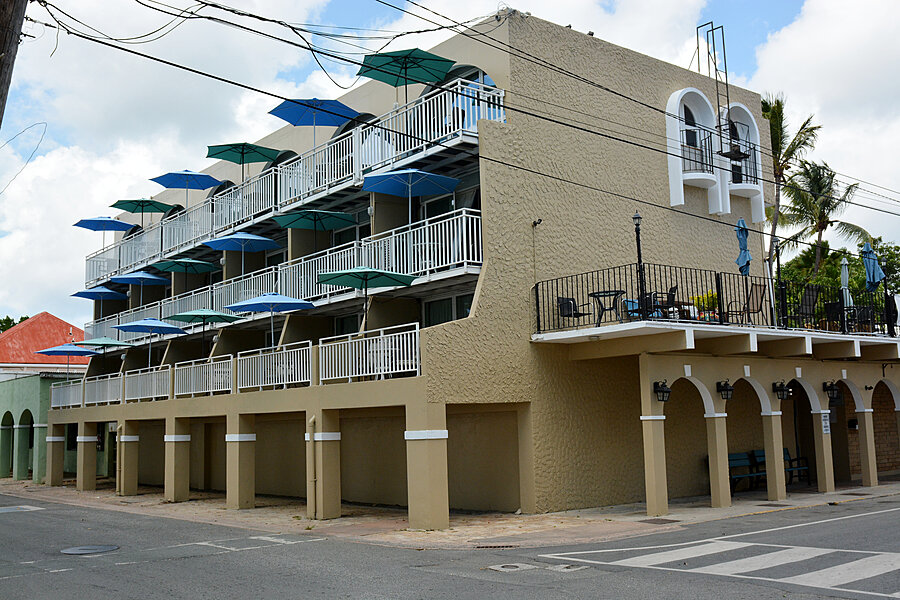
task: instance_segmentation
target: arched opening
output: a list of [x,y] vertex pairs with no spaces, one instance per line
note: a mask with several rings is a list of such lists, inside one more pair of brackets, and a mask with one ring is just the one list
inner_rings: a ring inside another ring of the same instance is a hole
[[671,385],[671,396],[665,406],[666,470],[668,497],[672,499],[699,496],[711,496],[710,475],[708,456],[707,426],[704,415],[715,412],[708,392],[704,386],[692,378],[681,377]]
[[[762,413],[767,408],[760,405],[763,400],[768,404],[768,399],[760,396],[757,389],[746,379],[742,378],[734,382],[733,396],[727,403],[727,414],[726,425],[729,457],[736,455],[746,455],[754,457],[750,461],[763,461],[765,444]],[[732,482],[732,493],[758,489],[762,483],[761,478],[746,477]],[[735,469],[735,474],[747,472],[751,469]],[[765,471],[765,464],[760,468]]]
[[697,123],[693,113],[687,105],[683,105],[683,118],[686,131],[684,144],[695,148],[699,145],[698,140]]
[[6,478],[11,476],[12,472],[13,444],[13,429],[14,421],[12,413],[10,411],[5,412],[0,420],[0,478]]
[[845,484],[861,477],[861,459],[859,425],[853,398],[844,381],[836,383],[841,392],[838,398],[829,402],[831,432],[834,474],[835,482]]
[[266,163],[261,171],[265,171],[277,166],[279,166],[297,157],[298,155],[297,153],[291,150],[282,150],[276,157],[276,158]]
[[230,180],[224,180],[217,186],[209,190],[206,197],[211,198],[235,186],[235,184]]
[[421,96],[425,96],[436,90],[444,87],[449,83],[461,79],[485,86],[496,87],[496,84],[489,74],[478,67],[473,65],[464,64],[454,66],[443,80],[437,84],[426,86]]
[[22,480],[30,478],[33,461],[34,441],[33,416],[30,410],[25,409],[20,416],[14,428],[14,445],[13,478],[17,480]]
[[743,105],[734,102],[727,110],[725,117],[728,121],[731,152],[743,158],[731,160],[732,184],[758,185],[760,173],[759,171],[760,163],[759,149],[760,137],[758,127],[750,111]]
[[877,471],[889,475],[895,475],[900,474],[900,390],[891,382],[887,380],[881,380],[875,386],[873,391],[872,402]]
[[350,119],[340,126],[336,128],[331,138],[332,139],[339,137],[349,131],[364,124],[376,120],[376,115],[369,113],[359,113],[354,119]]
[[[791,458],[798,458],[808,465],[809,483],[815,483],[820,491],[833,491],[833,471],[831,441],[820,432],[831,429],[831,415],[820,412],[828,406],[823,406],[819,396],[808,381],[794,378],[789,383],[790,397],[783,402],[783,415],[791,419],[790,428],[792,437],[785,432],[784,441],[789,450]],[[788,428],[786,417],[783,422],[786,432]],[[822,437],[822,441],[817,444],[817,437]]]

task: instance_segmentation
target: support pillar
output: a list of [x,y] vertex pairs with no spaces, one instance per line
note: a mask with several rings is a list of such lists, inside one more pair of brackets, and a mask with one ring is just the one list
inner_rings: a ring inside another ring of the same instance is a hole
[[819,492],[831,492],[835,490],[830,424],[830,410],[812,411],[813,428],[815,444],[817,487]]
[[180,502],[189,500],[190,478],[190,467],[191,433],[190,419],[170,417],[166,419],[166,432],[164,437],[165,447],[165,471],[164,492],[167,502]]
[[119,478],[117,489],[120,496],[136,496],[138,491],[139,447],[138,422],[133,420],[125,420],[123,424],[121,435],[117,435],[117,442],[120,454],[121,463],[117,467],[117,474]]
[[253,508],[255,504],[255,415],[228,414],[227,418],[226,439],[226,507],[230,509],[238,509]]
[[76,490],[81,491],[96,490],[97,436],[97,424],[89,422],[78,422],[77,447],[77,473]]
[[730,482],[728,467],[728,449],[726,423],[727,413],[714,413],[705,415],[706,420],[711,501],[712,508],[721,508],[731,506]]
[[645,479],[645,488],[647,511],[648,516],[660,516],[668,514],[667,480],[664,429],[665,415],[654,414],[640,416],[642,426]]
[[12,425],[0,425],[0,478],[6,478],[11,476],[12,472],[13,442],[13,432]]
[[46,437],[47,450],[46,455],[46,484],[53,486],[58,486],[62,485],[64,473],[65,442],[66,424],[53,424],[48,427],[49,431]]
[[446,410],[444,403],[432,403],[421,401],[406,407],[406,430],[404,436],[406,441],[409,527],[413,529],[424,529],[431,530],[449,528],[449,510],[448,487]]
[[859,427],[859,439],[860,459],[863,485],[869,487],[877,486],[878,484],[873,415],[873,409],[869,408],[856,411]]
[[786,490],[784,456],[783,450],[782,415],[781,411],[762,412],[764,440],[764,447],[766,464],[767,500],[772,501],[784,500],[787,496]]
[[307,505],[308,519],[327,519],[341,517],[340,446],[341,437],[339,411],[335,410],[323,410],[312,415],[307,422]]
[[13,430],[14,434],[13,465],[13,480],[26,480],[29,476],[29,438],[32,428],[32,423],[26,424],[15,424]]
[[34,440],[32,452],[33,456],[32,463],[32,481],[39,484],[44,482],[46,471],[47,457],[46,459],[47,451],[46,441],[47,433],[47,424],[41,423],[33,423],[33,434]]

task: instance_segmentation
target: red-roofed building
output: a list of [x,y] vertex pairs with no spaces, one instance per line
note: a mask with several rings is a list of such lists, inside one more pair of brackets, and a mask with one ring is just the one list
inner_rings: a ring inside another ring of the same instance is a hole
[[[70,342],[84,341],[84,331],[47,312],[41,312],[0,334],[0,380],[7,373],[38,372],[65,372],[67,363],[67,357],[36,354],[36,351]],[[86,369],[89,359],[85,357],[68,357],[69,372],[81,373]]]

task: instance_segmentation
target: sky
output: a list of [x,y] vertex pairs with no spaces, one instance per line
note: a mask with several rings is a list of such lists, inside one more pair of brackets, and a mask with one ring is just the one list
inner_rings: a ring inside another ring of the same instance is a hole
[[[0,278],[0,315],[18,316],[47,310],[81,327],[90,317],[90,301],[69,297],[84,286],[84,256],[100,247],[102,235],[71,226],[82,217],[116,214],[109,206],[115,199],[153,195],[161,189],[147,179],[172,170],[206,168],[206,145],[239,140],[252,141],[282,125],[268,113],[273,99],[201,78],[90,43],[36,23],[26,23],[28,37],[20,47],[0,137]],[[697,25],[711,20],[725,27],[730,81],[763,93],[784,93],[789,120],[795,126],[811,113],[823,128],[812,159],[826,160],[844,181],[852,177],[864,180],[856,201],[900,213],[900,174],[893,151],[900,136],[900,79],[894,75],[900,60],[900,4],[894,0],[861,0],[851,5],[835,0],[696,0],[520,0],[507,5],[550,21],[593,32],[596,36],[686,68],[692,63]],[[341,92],[302,50],[207,22],[189,21],[154,41],[129,47],[291,97],[338,97]],[[401,31],[433,27],[419,18],[373,0],[230,0],[230,5],[295,23]],[[104,33],[121,39],[141,35],[163,26],[171,19],[144,6],[154,0],[54,0],[55,6]],[[491,14],[504,5],[494,0],[416,0],[422,5],[461,21]],[[900,217],[852,206],[843,216],[892,241],[900,241]],[[430,47],[446,34],[430,34],[397,39],[387,48]],[[330,75],[343,86],[354,83],[353,68],[326,62]],[[27,15],[37,21],[51,22],[45,8],[30,2]],[[334,49],[362,53],[376,44],[370,40],[361,48],[340,44]],[[284,31],[256,22],[246,23],[284,36]],[[386,1],[436,19],[412,5]],[[187,7],[185,0],[166,0],[167,5]]]

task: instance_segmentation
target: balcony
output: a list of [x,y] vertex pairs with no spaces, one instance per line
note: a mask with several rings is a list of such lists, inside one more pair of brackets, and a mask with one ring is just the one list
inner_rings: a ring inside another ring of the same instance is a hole
[[130,271],[191,248],[224,232],[244,227],[337,191],[361,186],[365,175],[374,171],[396,168],[460,143],[477,143],[477,121],[483,119],[504,122],[503,90],[459,79],[448,87],[412,101],[370,123],[365,124],[322,144],[291,161],[250,178],[240,184],[145,229],[138,234],[88,255],[86,262],[86,286],[91,287],[116,274]]
[[706,189],[715,185],[716,181],[713,159],[713,133],[700,127],[681,129],[682,178],[685,184]]
[[732,194],[750,198],[759,193],[759,174],[757,158],[758,150],[756,144],[741,140],[734,140],[732,145],[737,147],[741,153],[748,156],[740,161],[731,161],[731,174],[729,190]]
[[[728,339],[744,352],[755,352],[776,342],[791,339],[789,355],[814,354],[824,358],[840,350],[840,358],[897,359],[898,343],[892,339],[894,328],[883,293],[854,294],[839,288],[699,269],[646,263],[626,265],[539,282],[534,288],[536,311],[536,327],[533,341],[566,343],[669,334],[681,351],[713,347],[708,341],[695,344],[696,340],[717,338]],[[655,351],[656,342],[635,343],[629,351]]]
[[[417,376],[421,374],[420,340],[418,322],[393,327],[322,339],[317,347],[308,341],[244,352],[235,357],[228,355],[159,366],[79,380],[54,384],[51,389],[51,408],[59,409],[187,397],[240,393],[354,381],[377,380],[400,376]],[[319,367],[313,378],[313,356],[317,352]]]
[[[268,292],[278,292],[288,296],[312,301],[319,307],[361,297],[360,290],[317,284],[317,273],[347,269],[357,266],[367,266],[417,276],[414,286],[458,276],[477,274],[482,263],[481,220],[480,212],[472,209],[460,209],[452,212],[312,254],[293,261],[270,267],[130,310],[86,324],[85,331],[88,337],[107,336],[137,343],[147,338],[145,333],[121,333],[112,326],[150,317],[161,319],[186,310],[205,308],[224,311],[226,306]],[[200,326],[178,324],[188,329]]]

